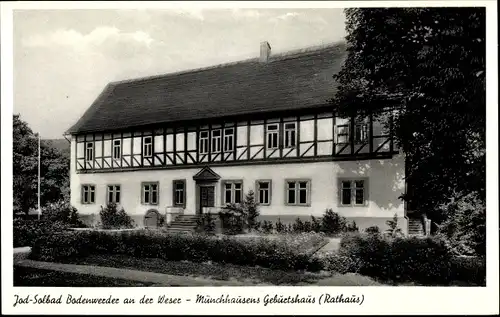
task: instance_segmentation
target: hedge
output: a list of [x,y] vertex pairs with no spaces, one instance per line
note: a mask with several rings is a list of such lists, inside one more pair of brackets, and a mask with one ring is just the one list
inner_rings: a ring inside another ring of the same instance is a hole
[[324,268],[342,273],[352,272],[376,278],[380,280],[398,283],[403,282],[414,282],[426,285],[445,285],[455,281],[462,281],[479,285],[485,285],[485,261],[478,259],[465,259],[454,256],[443,240],[437,237],[402,237],[390,238],[377,234],[358,234],[347,234],[341,240],[339,252],[331,254],[324,258]]
[[51,235],[54,233],[64,231],[71,226],[63,222],[58,221],[44,220],[33,220],[15,219],[13,222],[13,243],[14,247],[21,247],[32,246],[36,239],[45,235]]
[[84,231],[82,232],[64,232],[55,234],[49,238],[44,236],[37,240],[33,246],[31,254],[32,259],[44,261],[57,261],[69,258],[79,258],[94,254],[123,254],[136,257],[147,258],[158,258],[170,261],[180,261],[184,260],[198,262],[210,261],[222,263],[229,263],[239,265],[268,267],[272,269],[317,271],[322,268],[321,261],[305,253],[302,253],[282,242],[269,239],[262,239],[244,240],[227,237],[221,238],[203,235],[173,234],[154,232],[122,232],[116,233],[92,231]]

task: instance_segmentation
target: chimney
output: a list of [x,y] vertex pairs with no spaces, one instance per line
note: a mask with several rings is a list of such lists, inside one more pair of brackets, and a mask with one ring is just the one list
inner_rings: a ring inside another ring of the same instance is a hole
[[271,48],[270,44],[266,41],[260,43],[260,62],[264,63],[268,61],[269,58],[271,53]]

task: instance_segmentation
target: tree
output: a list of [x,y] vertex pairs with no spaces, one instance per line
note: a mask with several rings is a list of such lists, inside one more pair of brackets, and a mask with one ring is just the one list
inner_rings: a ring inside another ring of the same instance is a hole
[[359,9],[346,9],[347,57],[343,68],[335,77],[340,84],[337,94],[331,101],[340,114],[365,116],[370,113],[376,113],[385,107],[396,107],[398,111],[394,118],[393,128],[395,140],[405,153],[406,161],[406,179],[409,191],[401,197],[406,200],[410,209],[425,211],[430,219],[440,222],[446,217],[436,207],[450,200],[454,192],[464,196],[474,190],[484,201],[485,190],[485,8],[363,8]]
[[[19,115],[13,115],[13,181],[14,203],[14,213],[21,212],[28,215],[29,210],[36,207],[37,202],[38,152],[38,138],[29,127],[27,123],[21,120]],[[40,170],[41,180],[41,202],[42,206],[69,197],[69,158],[42,140],[41,145],[41,166]]]

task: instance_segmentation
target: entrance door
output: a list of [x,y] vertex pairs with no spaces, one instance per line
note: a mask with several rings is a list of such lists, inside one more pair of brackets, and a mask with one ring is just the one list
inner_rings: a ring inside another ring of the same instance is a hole
[[202,214],[203,212],[203,207],[214,207],[215,199],[214,194],[215,196],[215,186],[200,186],[200,206],[199,213]]

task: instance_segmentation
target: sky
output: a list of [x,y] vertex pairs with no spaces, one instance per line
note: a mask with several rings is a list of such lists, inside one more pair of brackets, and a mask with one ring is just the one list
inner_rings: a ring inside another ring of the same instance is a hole
[[342,9],[170,9],[117,10],[16,10],[13,17],[14,47],[14,104],[13,111],[29,124],[34,132],[39,132],[42,138],[62,138],[64,132],[77,121],[109,82],[114,81],[161,74],[213,65],[250,58],[258,57],[260,42],[268,40],[274,53],[340,41],[345,37],[345,18]]

